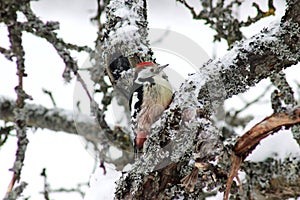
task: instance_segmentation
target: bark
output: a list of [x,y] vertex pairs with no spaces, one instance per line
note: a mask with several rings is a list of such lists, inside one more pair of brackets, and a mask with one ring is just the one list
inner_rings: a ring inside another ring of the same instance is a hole
[[[286,12],[280,23],[265,29],[249,39],[235,43],[234,47],[221,59],[210,61],[200,69],[200,73],[190,76],[176,94],[170,108],[165,112],[160,121],[153,126],[151,135],[145,143],[146,152],[139,161],[135,163],[130,172],[119,181],[116,192],[116,199],[166,199],[181,197],[200,199],[210,194],[204,193],[203,189],[210,191],[224,191],[231,163],[230,158],[231,148],[223,143],[220,131],[214,127],[211,118],[215,108],[228,98],[241,93],[254,86],[261,80],[296,64],[300,62],[300,2],[296,0],[290,0],[287,6]],[[152,53],[147,40],[147,24],[145,6],[145,1],[137,0],[128,0],[124,6],[124,1],[115,1],[110,2],[111,15],[108,16],[107,31],[104,35],[104,48],[97,49],[98,56],[94,57],[96,65],[91,71],[95,75],[91,78],[97,83],[104,73],[104,66],[108,67],[111,63],[110,57],[116,50],[128,58],[131,68],[138,60],[152,60]],[[48,109],[41,106],[27,104],[23,108],[27,110],[26,121],[27,125],[40,128],[46,128],[56,131],[64,131],[70,133],[76,133],[77,129],[73,122],[72,113],[59,109]],[[103,130],[92,120],[79,117],[77,123],[77,128],[82,129],[86,139],[97,143],[102,141],[110,130]],[[299,169],[295,174],[282,181],[283,186],[277,182],[287,175],[286,171],[276,171],[279,178],[272,178],[269,182],[271,186],[267,188],[270,195],[275,187],[278,191],[284,187],[287,191],[299,183]],[[248,174],[253,174],[257,177],[266,177],[266,170],[274,171],[274,166],[280,166],[273,160],[270,165],[265,166],[265,163],[242,163],[242,168]],[[7,121],[14,121],[13,111],[16,106],[16,102],[0,97],[0,119]],[[248,180],[249,186],[248,191],[256,190],[262,192],[265,188],[261,187],[259,178],[252,178]],[[123,7],[131,11],[132,16],[126,16],[112,11]],[[126,37],[126,31],[122,32],[122,27],[128,27],[128,22],[133,22],[129,37]],[[289,165],[287,160],[287,170],[293,169],[300,162],[295,162]],[[132,145],[128,141],[118,146],[130,149]],[[9,59],[11,55],[10,50],[0,49]],[[282,197],[292,197],[292,193],[282,192]],[[23,27],[32,32],[31,26],[25,23]],[[52,42],[54,37],[50,36],[45,39]],[[235,193],[238,188],[233,186],[231,192]],[[67,70],[75,68],[71,62]],[[294,138],[300,138],[295,132]],[[119,41],[120,31],[123,35]],[[102,54],[106,61],[101,60]],[[113,7],[115,2],[118,7]],[[119,130],[116,126],[115,133]],[[29,17],[32,13],[27,13]],[[133,16],[136,20],[131,20]]]
[[[204,66],[199,74],[195,74],[189,77],[176,94],[170,108],[163,115],[160,123],[156,123],[151,132],[151,136],[146,142],[146,152],[140,160],[136,162],[131,171],[119,181],[116,193],[116,199],[167,199],[176,197],[197,198],[203,198],[203,189],[210,191],[223,191],[229,171],[230,161],[230,149],[222,143],[219,130],[214,128],[209,118],[214,111],[215,106],[220,104],[226,99],[243,92],[265,78],[286,68],[297,64],[300,60],[300,35],[299,27],[300,1],[289,1],[285,15],[282,19],[280,24],[267,28],[251,38],[237,43],[223,58],[209,62]],[[198,170],[198,176],[195,183],[192,178],[190,182],[185,182],[187,176],[193,175],[194,167],[187,164],[192,160],[207,167]],[[183,116],[193,109],[195,114],[187,120]],[[195,186],[191,193],[191,184]],[[218,161],[211,165],[210,161]],[[264,175],[263,169],[260,175]]]
[[[113,145],[120,150],[123,154],[123,158],[113,159],[108,155],[101,153],[102,157],[100,158],[104,160],[108,163],[111,163],[115,165],[117,169],[122,169],[130,161],[132,161],[132,146],[129,138],[122,135],[123,132],[116,127],[113,131],[110,137],[114,137],[118,134],[118,138],[114,139],[118,142],[111,143],[112,139],[107,136],[106,131],[102,129],[95,119],[89,116],[83,114],[75,113],[72,111],[59,108],[47,108],[43,106],[34,104],[30,104],[26,103],[24,107],[24,111],[27,115],[25,120],[28,127],[36,128],[47,129],[57,132],[61,131],[67,133],[82,136],[85,140],[94,144],[98,147],[97,145],[108,144]],[[8,122],[14,122],[14,111],[17,107],[16,102],[8,98],[4,97],[0,97],[0,120]]]

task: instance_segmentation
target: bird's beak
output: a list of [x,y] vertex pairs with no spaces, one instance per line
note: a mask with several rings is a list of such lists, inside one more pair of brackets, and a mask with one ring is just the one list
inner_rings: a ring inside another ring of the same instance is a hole
[[159,72],[160,72],[170,64],[166,64],[166,65],[159,66]]

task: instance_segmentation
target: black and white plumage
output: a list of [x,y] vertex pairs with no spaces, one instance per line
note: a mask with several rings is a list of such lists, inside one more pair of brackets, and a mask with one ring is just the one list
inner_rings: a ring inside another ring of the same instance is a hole
[[138,150],[141,150],[146,139],[150,131],[151,126],[160,116],[170,103],[173,95],[171,86],[162,70],[165,66],[158,67],[158,66],[151,62],[144,62],[137,65],[135,72],[133,86],[133,90],[130,101],[131,114],[133,127],[136,137],[135,141],[135,145]]

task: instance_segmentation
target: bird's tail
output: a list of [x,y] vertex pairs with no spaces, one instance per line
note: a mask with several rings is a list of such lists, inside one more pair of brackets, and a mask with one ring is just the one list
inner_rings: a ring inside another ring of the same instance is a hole
[[134,148],[135,158],[138,159],[143,152],[143,147],[144,143],[146,140],[149,133],[148,131],[141,130],[137,130],[136,133],[136,137],[134,143],[135,141]]

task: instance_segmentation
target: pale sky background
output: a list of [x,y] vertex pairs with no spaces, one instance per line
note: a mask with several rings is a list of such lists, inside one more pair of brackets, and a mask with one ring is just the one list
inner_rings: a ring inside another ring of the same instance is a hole
[[[47,168],[48,179],[52,188],[67,187],[74,187],[79,182],[84,182],[88,181],[94,165],[94,158],[84,147],[83,141],[77,137],[69,134],[38,129],[36,131],[29,129],[27,133],[30,142],[26,154],[25,165],[22,172],[22,181],[29,183],[24,193],[25,197],[29,196],[34,200],[43,198],[39,193],[43,187],[43,179],[40,175],[43,168]],[[65,84],[61,75],[64,69],[64,64],[51,45],[44,40],[26,33],[23,37],[23,42],[26,54],[26,71],[29,75],[24,81],[26,92],[33,96],[34,100],[30,102],[44,105],[51,108],[52,104],[49,97],[42,92],[42,88],[52,91],[58,107],[73,110],[74,79],[70,84]],[[96,36],[96,27],[88,20],[96,13],[96,0],[41,0],[32,3],[35,13],[44,21],[60,21],[60,30],[56,32],[67,42],[93,47]],[[217,54],[220,58],[226,51],[227,47],[224,41],[214,46],[212,42],[214,32],[205,26],[203,22],[192,20],[190,13],[174,0],[151,0],[148,6],[149,28],[169,29],[184,35],[202,47],[208,56],[212,56],[213,49],[217,50]],[[256,160],[264,159],[258,155],[271,156],[275,150],[279,152],[279,157],[284,157],[292,153],[300,153],[290,134],[280,133],[263,141],[262,143],[250,157]],[[0,149],[0,199],[4,195],[12,175],[12,173],[7,170],[12,167],[15,158],[16,144],[16,138],[10,138],[6,144]],[[15,98],[14,88],[17,83],[16,66],[5,59],[3,55],[0,55],[0,94],[11,98]],[[112,179],[116,179],[116,174],[109,168],[109,173],[106,177],[102,177],[102,170],[97,170],[90,183],[95,187],[89,190],[87,199],[111,199]],[[171,52],[164,51],[156,55],[160,64],[169,63],[171,69],[178,72],[181,65],[188,66],[189,61]],[[248,37],[256,33],[271,22],[280,19],[284,11],[284,4],[275,1],[276,12],[277,16],[266,18],[250,28],[244,29],[244,34]],[[265,117],[273,112],[270,107],[262,107],[255,106],[243,114],[254,111],[257,117],[248,126],[246,130]],[[247,100],[251,100],[263,91],[263,87],[269,82],[265,79],[256,90],[251,90],[242,96]],[[3,25],[0,25],[0,46],[8,47],[7,33]],[[72,195],[51,194],[51,199],[59,200],[68,199],[83,199],[77,194]],[[252,1],[248,1],[240,15],[244,20],[247,14],[255,15],[255,8],[248,8]],[[299,73],[299,65],[286,70],[291,80],[296,80]],[[234,104],[236,108],[242,107],[243,103],[241,99],[235,97],[226,103],[226,107],[230,108]],[[81,66],[87,58],[87,54],[73,53]],[[260,0],[260,4],[265,10],[267,1]],[[194,66],[190,66],[191,73]],[[245,130],[240,130],[242,134]]]

